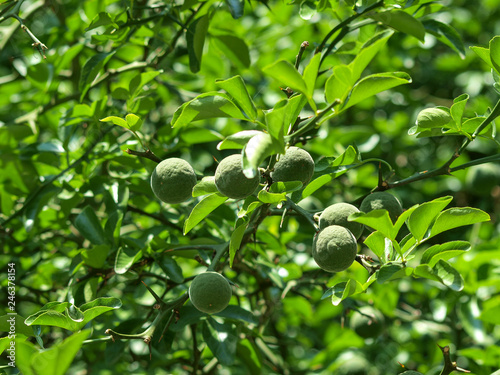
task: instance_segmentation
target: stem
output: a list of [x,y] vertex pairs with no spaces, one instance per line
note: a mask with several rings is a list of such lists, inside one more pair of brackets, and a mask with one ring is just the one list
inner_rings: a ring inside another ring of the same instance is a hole
[[449,346],[442,347],[438,345],[438,346],[441,350],[443,354],[444,360],[444,367],[440,374],[441,375],[448,375],[452,373],[453,371],[457,371],[466,373],[470,373],[470,371],[463,369],[458,367],[456,362],[452,362],[450,356],[450,350]]
[[160,163],[162,160],[153,153],[150,149],[146,149],[146,151],[145,152],[137,151],[127,148],[125,151],[126,153],[140,157],[146,158],[156,162],[156,163]]
[[298,71],[302,57],[305,50],[309,45],[309,42],[305,41],[301,44],[297,57],[296,55],[295,67]]
[[288,197],[287,196],[286,204],[287,208],[294,210],[296,212],[308,220],[311,225],[312,225],[316,232],[320,230],[319,229],[318,225],[314,219],[314,214],[312,214],[305,210],[301,207],[296,204]]
[[336,99],[335,101],[328,105],[325,109],[320,112],[315,116],[311,118],[300,128],[291,134],[286,137],[289,139],[296,137],[305,133],[315,128],[317,123],[326,115],[336,106],[340,104],[341,102],[340,100]]
[[23,29],[33,41],[32,46],[38,50],[43,59],[46,59],[46,56],[43,51],[48,49],[48,47],[39,40],[28,28],[24,23],[22,19],[16,14],[13,14],[9,16],[12,17],[16,19],[20,24],[21,29]]

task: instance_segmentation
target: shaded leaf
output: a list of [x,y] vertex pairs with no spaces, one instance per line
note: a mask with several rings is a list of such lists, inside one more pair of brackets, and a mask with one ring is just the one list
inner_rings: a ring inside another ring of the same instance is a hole
[[117,274],[123,274],[127,272],[133,264],[137,262],[142,256],[142,250],[139,250],[124,246],[119,248],[116,255],[114,269]]
[[239,249],[244,235],[249,223],[248,217],[244,216],[237,219],[234,230],[231,235],[229,247],[230,261],[230,267],[232,267],[234,259],[236,253]]
[[432,19],[424,20],[423,19],[422,23],[426,30],[435,36],[439,40],[450,47],[463,59],[465,58],[465,48],[462,40],[460,36],[455,29],[448,25],[442,22]]
[[223,324],[216,322],[213,318],[209,318],[203,326],[202,332],[204,340],[214,355],[222,365],[228,366],[233,364],[235,360],[236,346],[238,339],[230,324]]
[[97,217],[93,208],[87,205],[82,211],[76,218],[74,224],[76,228],[82,235],[84,237],[94,244],[97,245],[106,244],[106,237],[103,229],[101,225],[100,221]]
[[241,69],[249,68],[251,64],[250,55],[248,47],[244,40],[233,35],[227,34],[222,35],[213,35],[213,42],[218,49],[223,53],[225,57],[230,59],[233,63]]
[[425,29],[422,23],[409,14],[401,10],[395,9],[394,10],[386,11],[372,14],[371,18],[397,30],[413,36],[422,42],[424,42],[425,33]]
[[194,198],[195,197],[201,196],[218,192],[218,190],[215,184],[215,177],[213,176],[205,176],[194,186],[192,194]]
[[203,53],[203,49],[208,28],[209,24],[209,19],[208,15],[204,15],[191,23],[188,28],[186,32],[186,36],[187,46],[189,57],[189,63],[191,72],[196,73],[200,70]]

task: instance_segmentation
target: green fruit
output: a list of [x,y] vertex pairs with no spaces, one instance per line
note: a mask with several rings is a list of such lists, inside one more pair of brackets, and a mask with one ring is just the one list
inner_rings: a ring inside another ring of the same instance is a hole
[[360,211],[367,213],[373,210],[383,209],[387,210],[392,221],[395,222],[399,216],[403,211],[401,204],[397,198],[393,195],[389,193],[385,192],[376,192],[367,196],[362,202],[360,206]]
[[466,184],[467,190],[475,195],[482,196],[489,196],[493,188],[500,185],[500,164],[486,163],[488,164],[483,164],[472,167],[468,172],[466,176]]
[[283,182],[292,181],[301,181],[304,187],[311,179],[314,172],[314,161],[308,152],[300,148],[292,146],[288,148],[285,154],[281,156],[279,160],[274,166],[274,170],[271,174],[271,178],[275,182],[279,181]]
[[260,177],[258,174],[253,178],[248,178],[244,175],[242,167],[242,158],[241,154],[234,154],[223,159],[218,166],[215,173],[215,185],[220,193],[230,198],[237,199],[243,199],[254,193],[259,185]]
[[357,244],[356,239],[349,229],[337,225],[333,225],[325,228],[318,233],[314,239],[313,243],[312,254],[314,259],[320,268],[329,272],[340,272],[346,270],[354,261],[357,254]]
[[226,278],[222,275],[216,272],[211,271],[207,271],[196,276],[191,283],[189,290],[189,296],[192,303],[199,311],[211,314],[219,312],[223,310],[228,306],[232,293],[230,285]]
[[384,327],[384,317],[381,312],[377,310],[371,306],[362,306],[359,310],[354,312],[350,320],[350,325],[351,329],[355,331],[358,335],[364,338],[374,338],[380,335]]
[[348,203],[336,203],[331,205],[324,210],[319,217],[319,228],[322,229],[326,228],[327,226],[336,225],[342,226],[350,230],[358,240],[361,235],[365,225],[355,222],[350,222],[346,219],[352,214],[355,213],[360,212],[358,208]]
[[151,187],[153,192],[157,198],[166,203],[173,204],[180,203],[185,201],[192,197],[192,190],[197,181],[195,172],[191,165],[185,160],[178,158],[170,158],[160,162],[154,170],[151,176]]

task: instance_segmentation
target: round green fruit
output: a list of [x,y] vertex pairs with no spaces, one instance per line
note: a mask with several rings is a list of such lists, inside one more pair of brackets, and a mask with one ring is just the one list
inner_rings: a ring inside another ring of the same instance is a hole
[[308,184],[312,177],[314,172],[314,161],[308,152],[298,147],[292,146],[287,149],[285,155],[282,155],[275,165],[274,170],[271,174],[271,178],[275,182],[279,181],[283,182],[292,181],[301,181],[304,186]]
[[157,198],[166,203],[173,204],[184,202],[192,197],[192,190],[197,182],[195,171],[187,161],[179,158],[170,158],[162,161],[155,168],[151,176],[151,187],[153,192]]
[[259,185],[260,177],[258,174],[253,178],[248,178],[244,175],[242,167],[242,158],[241,154],[235,154],[227,157],[222,160],[217,167],[215,174],[215,185],[220,193],[230,198],[237,199],[243,199],[254,193]]
[[350,325],[351,329],[355,331],[358,335],[364,338],[374,338],[380,335],[384,327],[384,317],[382,313],[371,306],[362,306],[359,310],[354,312],[350,320]]
[[468,191],[475,195],[482,196],[489,196],[493,188],[500,185],[500,164],[486,163],[488,164],[482,164],[472,167],[468,172],[466,176],[466,186]]
[[230,284],[224,276],[216,272],[211,271],[207,271],[196,276],[191,283],[189,290],[189,297],[195,308],[202,312],[210,314],[217,313],[225,309],[228,305],[232,295]]
[[356,239],[349,229],[336,225],[331,225],[321,230],[316,236],[313,241],[312,254],[315,261],[319,267],[328,272],[340,272],[346,270],[354,261],[357,254],[357,244]]
[[319,226],[320,230],[332,225],[337,225],[342,226],[350,230],[357,240],[361,235],[363,233],[364,225],[356,222],[351,222],[347,220],[349,216],[354,213],[360,212],[358,208],[348,203],[336,203],[331,205],[324,210],[319,217]]
[[367,213],[373,210],[383,209],[387,210],[392,221],[395,222],[399,216],[403,211],[401,204],[397,198],[393,195],[387,192],[376,192],[367,196],[362,202],[360,206],[360,211]]

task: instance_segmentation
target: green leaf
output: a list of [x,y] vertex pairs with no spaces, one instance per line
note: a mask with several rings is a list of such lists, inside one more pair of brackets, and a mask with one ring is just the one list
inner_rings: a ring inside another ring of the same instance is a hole
[[307,93],[305,94],[308,98],[312,98],[313,95],[318,74],[321,60],[321,53],[316,53],[305,68],[303,74],[303,78],[306,84],[307,89]]
[[307,96],[307,85],[303,78],[293,65],[283,59],[274,63],[263,68],[264,73],[272,77],[278,81],[282,84],[289,87],[294,91],[300,92]]
[[246,130],[235,133],[229,136],[217,145],[217,150],[234,149],[241,149],[247,144],[250,139],[256,135],[261,133],[261,131],[255,130]]
[[214,210],[225,202],[228,198],[218,193],[214,193],[209,195],[204,198],[194,207],[189,216],[186,220],[184,224],[184,235],[186,234],[199,223]]
[[458,53],[463,60],[465,57],[465,48],[462,40],[460,36],[455,29],[448,25],[442,22],[431,19],[423,20],[422,23],[425,29],[436,37],[440,41],[448,46]]
[[463,207],[458,208],[451,208],[442,212],[437,218],[432,227],[429,237],[432,237],[438,234],[451,229],[480,222],[490,221],[490,216],[485,212],[477,208]]
[[395,237],[398,233],[394,231],[394,226],[390,218],[388,211],[384,209],[378,209],[366,213],[362,212],[351,214],[348,219],[349,221],[353,221],[361,223],[370,227],[377,231],[381,232],[384,236],[395,241]]
[[351,67],[347,65],[338,65],[333,68],[332,75],[328,78],[325,84],[325,95],[326,99],[329,103],[333,103],[337,99],[343,102],[357,79],[353,79],[354,75]]
[[273,141],[270,135],[266,133],[260,132],[260,133],[252,137],[245,146],[243,150],[243,172],[247,178],[252,178],[256,176],[260,165],[267,157],[273,154],[277,150],[275,150]]
[[[440,258],[432,269],[432,273],[436,276],[437,280],[451,289],[458,292],[462,290],[464,286],[464,281],[462,277],[455,268],[454,268],[447,262],[441,259]],[[416,267],[418,268],[422,266]]]
[[345,104],[342,108],[342,111],[356,104],[365,99],[375,95],[381,92],[403,84],[411,83],[411,79],[409,75],[403,72],[391,72],[389,73],[381,73],[368,76],[360,80],[353,88]]
[[217,80],[216,85],[226,91],[236,102],[240,106],[243,111],[250,119],[255,120],[257,117],[257,110],[255,105],[252,99],[249,94],[245,84],[241,76],[238,75],[226,80]]
[[186,38],[187,46],[189,57],[189,61],[190,69],[192,73],[196,73],[200,70],[203,53],[203,49],[208,28],[209,24],[209,19],[208,15],[204,15],[196,20],[190,24],[186,32]]
[[105,263],[110,250],[110,246],[105,244],[100,245],[96,245],[89,249],[86,249],[81,252],[81,257],[85,264],[91,267],[99,269],[103,267]]
[[225,0],[225,2],[229,8],[231,14],[234,19],[236,19],[241,18],[244,13],[244,0]]
[[317,13],[317,9],[315,3],[312,1],[308,0],[304,0],[300,5],[299,14],[301,18],[305,20],[309,20]]
[[138,74],[130,81],[128,90],[130,93],[132,98],[134,98],[141,93],[145,85],[153,80],[164,71],[161,70],[159,71],[150,71]]
[[244,216],[237,219],[234,230],[231,235],[229,247],[230,261],[230,267],[232,267],[234,259],[236,253],[240,248],[241,243],[244,235],[249,223],[248,217]]
[[408,227],[410,231],[417,241],[418,242],[422,241],[426,235],[432,223],[439,213],[452,201],[453,197],[449,196],[444,196],[446,197],[441,197],[429,202],[425,202],[415,209],[411,215],[408,220]]
[[391,240],[378,231],[375,231],[368,236],[365,240],[364,243],[379,259],[383,264],[391,257],[393,250],[393,246]]
[[206,143],[215,141],[219,141],[224,138],[221,134],[211,129],[204,128],[200,127],[191,127],[182,131],[179,135],[183,141],[190,145],[197,144]]
[[215,184],[215,177],[213,176],[207,176],[203,177],[194,187],[192,193],[193,197],[196,197],[219,192]]
[[262,372],[262,356],[259,348],[248,339],[238,340],[236,354],[246,367],[250,375],[260,375]]
[[223,324],[216,322],[213,318],[209,317],[203,326],[202,333],[204,340],[221,365],[228,366],[232,365],[235,360],[236,346],[238,341],[238,337],[229,324]]
[[271,193],[287,193],[299,190],[302,186],[302,182],[298,181],[289,181],[285,182],[279,181],[277,182],[273,182],[269,189],[270,194]]
[[118,29],[119,27],[114,21],[111,17],[109,13],[103,12],[101,12],[95,16],[90,24],[85,30],[85,31],[89,31],[101,26],[111,26],[114,28]]
[[[496,300],[493,304],[489,304],[489,307],[485,308],[481,313],[480,317],[479,318],[484,322],[496,325],[500,325],[500,300],[497,295]],[[488,302],[493,302],[492,300]]]
[[127,124],[130,130],[135,131],[141,130],[140,129],[141,127],[143,122],[142,121],[137,115],[133,114],[127,114],[125,118]]
[[209,92],[201,95],[179,107],[175,112],[172,121],[172,127],[183,127],[187,125],[191,122],[213,118],[234,118],[246,120],[246,118],[228,96],[224,94],[216,92]]
[[413,36],[422,42],[424,42],[425,34],[425,29],[422,23],[409,14],[401,10],[396,9],[387,11],[371,14],[370,17],[382,23],[399,31],[407,34]]
[[50,349],[44,350],[39,350],[32,344],[28,342],[16,342],[16,364],[24,375],[44,375],[48,374],[55,375],[62,375],[66,374],[76,355],[82,346],[83,342],[90,334],[90,329],[73,334],[60,343],[53,345]]
[[172,257],[167,256],[160,259],[157,263],[165,273],[169,279],[176,283],[180,284],[184,282],[184,278],[182,269]]
[[74,224],[76,228],[82,235],[84,237],[94,244],[99,245],[105,244],[107,242],[105,234],[100,222],[100,221],[97,217],[93,208],[87,205],[82,211],[76,218]]
[[472,49],[482,60],[488,64],[491,69],[494,69],[494,66],[491,60],[489,48],[480,47],[476,46],[473,46],[469,48]]
[[368,65],[376,55],[386,44],[388,40],[395,32],[388,30],[384,30],[374,36],[364,43],[360,50],[354,59],[349,65],[350,71],[353,73],[350,76],[350,87],[360,78],[362,73]]
[[55,302],[49,303],[36,313],[28,317],[24,322],[28,325],[43,325],[60,327],[74,332],[80,330],[89,322],[100,315],[111,310],[121,307],[121,302],[118,298],[99,298],[83,305],[78,308],[68,302]]
[[440,259],[447,260],[459,255],[466,251],[470,251],[471,247],[470,243],[465,241],[451,241],[443,244],[438,244],[430,247],[426,250],[422,256],[421,260],[421,264],[429,264],[430,267],[434,267],[434,266]]
[[495,36],[490,40],[489,47],[489,53],[491,62],[493,67],[496,72],[500,74],[500,36]]
[[143,254],[141,249],[139,250],[124,246],[119,248],[116,255],[114,269],[116,274],[123,274],[127,272],[133,264],[140,260]]
[[0,332],[4,332],[6,333],[11,332],[11,327],[15,327],[15,333],[24,335],[28,337],[34,336],[33,328],[25,324],[25,318],[18,314],[13,314],[11,315],[6,315],[0,316]]
[[330,288],[324,293],[321,299],[325,299],[331,297],[332,305],[337,306],[345,299],[353,295],[358,294],[364,292],[364,288],[358,281],[350,278],[347,282],[341,282]]
[[265,190],[261,190],[258,194],[258,199],[262,202],[268,204],[278,205],[280,203],[284,201],[286,201],[286,194],[284,193],[271,193]]
[[468,94],[464,94],[454,99],[454,104],[451,106],[450,111],[452,117],[456,124],[457,125],[452,127],[455,128],[461,129],[463,113],[464,113],[466,104],[469,98]]
[[241,69],[249,68],[251,64],[249,49],[247,45],[244,40],[233,35],[227,34],[222,35],[212,35],[212,40],[215,46],[222,52],[225,57],[230,59],[235,65]]
[[424,129],[429,128],[441,128],[451,122],[452,118],[450,114],[448,109],[443,107],[437,107],[433,108],[428,108],[420,111],[417,117],[416,123],[419,127]]
[[86,94],[90,88],[92,83],[97,76],[100,71],[104,66],[111,58],[114,55],[115,51],[108,53],[99,53],[94,55],[87,60],[84,65],[81,72],[79,85],[80,97],[80,102],[82,102]]
[[214,314],[214,315],[222,317],[226,319],[254,324],[254,325],[258,324],[258,319],[252,312],[242,308],[242,307],[235,305],[228,305],[225,309],[220,312]]
[[402,263],[387,263],[383,265],[377,272],[377,282],[381,284],[389,281],[399,279],[412,274],[413,269],[409,267],[405,267]]

